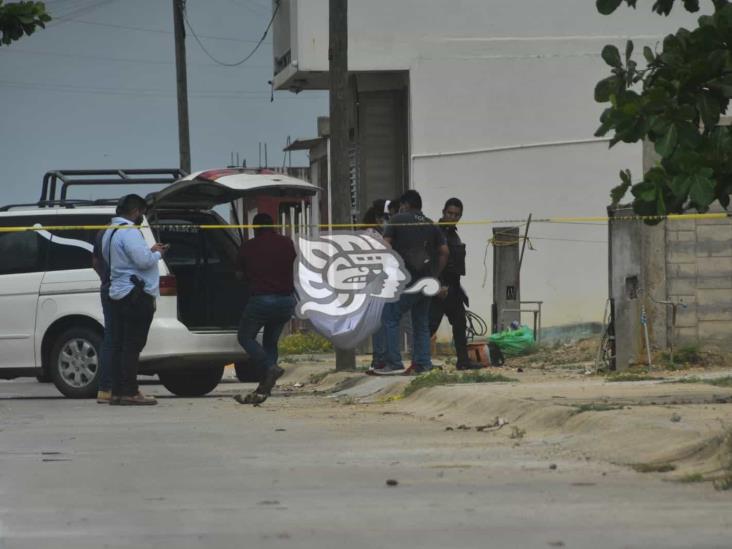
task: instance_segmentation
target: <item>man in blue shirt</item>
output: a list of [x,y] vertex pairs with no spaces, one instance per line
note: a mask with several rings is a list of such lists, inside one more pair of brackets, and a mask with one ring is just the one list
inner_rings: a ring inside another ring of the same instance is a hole
[[137,377],[139,356],[146,343],[149,330],[155,311],[155,300],[159,293],[159,276],[158,263],[167,247],[156,243],[152,247],[148,246],[141,231],[137,228],[127,228],[123,226],[140,225],[146,212],[146,201],[138,195],[128,195],[120,199],[117,210],[118,216],[112,219],[113,227],[106,230],[102,240],[102,251],[110,271],[110,283],[109,294],[112,312],[112,358],[111,362],[112,382],[110,404],[125,405],[153,405],[158,403],[154,398],[145,396],[138,390]]

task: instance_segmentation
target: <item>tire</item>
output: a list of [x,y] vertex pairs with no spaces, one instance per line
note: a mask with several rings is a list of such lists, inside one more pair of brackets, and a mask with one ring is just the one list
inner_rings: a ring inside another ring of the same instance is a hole
[[214,367],[182,369],[160,371],[158,375],[163,386],[172,393],[178,396],[185,397],[197,397],[205,395],[215,389],[223,377],[224,365]]
[[60,392],[68,398],[91,398],[96,396],[98,383],[100,350],[102,341],[102,336],[98,331],[88,328],[81,327],[68,329],[63,332],[56,338],[50,354],[49,369],[52,381]]
[[258,383],[261,379],[261,375],[258,370],[258,369],[252,366],[248,360],[234,362],[237,379],[241,382],[246,383]]

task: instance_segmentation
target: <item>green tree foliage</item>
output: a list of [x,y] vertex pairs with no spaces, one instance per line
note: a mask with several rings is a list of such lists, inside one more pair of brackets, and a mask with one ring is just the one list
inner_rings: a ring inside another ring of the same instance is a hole
[[[713,14],[699,17],[697,27],[692,30],[681,28],[666,37],[655,49],[645,46],[642,52],[645,63],[642,69],[633,57],[634,43],[628,40],[624,53],[612,45],[604,46],[601,57],[611,68],[611,75],[598,82],[595,88],[595,101],[611,104],[602,114],[596,136],[603,136],[612,131],[611,147],[620,142],[633,143],[646,139],[652,142],[661,161],[644,174],[642,181],[633,184],[629,170],[621,171],[621,184],[611,191],[612,204],[617,205],[629,190],[632,194],[634,211],[640,215],[662,215],[695,209],[704,213],[715,200],[727,209],[732,191],[732,126],[718,126],[720,116],[726,113],[732,93],[732,6],[728,0],[712,0]],[[676,3],[692,13],[699,10],[699,0],[656,0],[651,9],[660,15],[668,15]],[[597,10],[603,14],[612,14],[623,2],[635,9],[636,0],[596,0]]]
[[8,45],[12,42],[20,39],[24,35],[31,35],[38,27],[45,28],[45,24],[51,20],[51,16],[47,12],[43,2],[25,1],[10,3],[3,5],[3,0],[0,0],[0,45]]

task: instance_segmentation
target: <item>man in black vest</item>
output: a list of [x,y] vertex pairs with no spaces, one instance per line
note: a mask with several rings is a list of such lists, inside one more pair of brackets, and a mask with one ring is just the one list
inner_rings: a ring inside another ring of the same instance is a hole
[[446,267],[440,274],[441,289],[439,294],[432,298],[430,310],[430,332],[433,336],[438,329],[444,316],[446,316],[452,327],[454,344],[456,349],[458,370],[477,369],[483,366],[469,360],[467,348],[466,321],[466,306],[469,300],[460,283],[460,278],[466,274],[465,260],[466,256],[465,246],[462,242],[457,232],[457,222],[461,219],[463,212],[463,203],[457,198],[450,198],[445,204],[439,226],[443,233],[449,250],[449,256]]
[[[430,298],[420,293],[403,293],[397,302],[385,304],[382,319],[386,336],[385,368],[374,370],[375,375],[414,375],[430,371],[432,367],[430,349],[429,322]],[[402,258],[413,283],[424,277],[438,277],[448,261],[448,251],[443,234],[433,222],[422,213],[422,201],[418,192],[410,189],[400,198],[401,212],[391,218],[384,231],[384,239]],[[399,342],[399,327],[402,316],[409,312],[411,316],[413,329],[413,350],[412,365],[405,371],[401,358]]]

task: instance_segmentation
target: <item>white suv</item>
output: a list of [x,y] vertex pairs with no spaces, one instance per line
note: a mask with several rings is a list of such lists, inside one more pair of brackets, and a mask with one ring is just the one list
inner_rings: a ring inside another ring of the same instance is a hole
[[[226,364],[246,358],[235,335],[246,298],[246,290],[235,276],[235,262],[239,245],[239,232],[224,229],[204,230],[200,225],[218,225],[227,223],[211,208],[252,195],[291,195],[300,200],[316,194],[317,186],[280,174],[256,174],[236,169],[192,173],[148,197],[149,208],[142,232],[150,246],[157,241],[171,245],[159,266],[161,295],[140,365],[140,374],[157,374],[165,388],[180,396],[200,396],[213,390],[221,379]],[[60,229],[64,226],[108,225],[115,212],[111,201],[66,200],[67,187],[74,184],[66,172],[56,172],[64,183],[60,201],[45,185],[41,203],[29,206],[5,206],[0,211],[0,378],[8,379],[26,376],[50,377],[60,391],[68,397],[90,397],[96,394],[100,347],[103,335],[103,322],[98,277],[91,267],[91,254],[97,229]],[[35,227],[34,231],[1,231],[5,227]],[[115,181],[119,184],[140,181]]]

